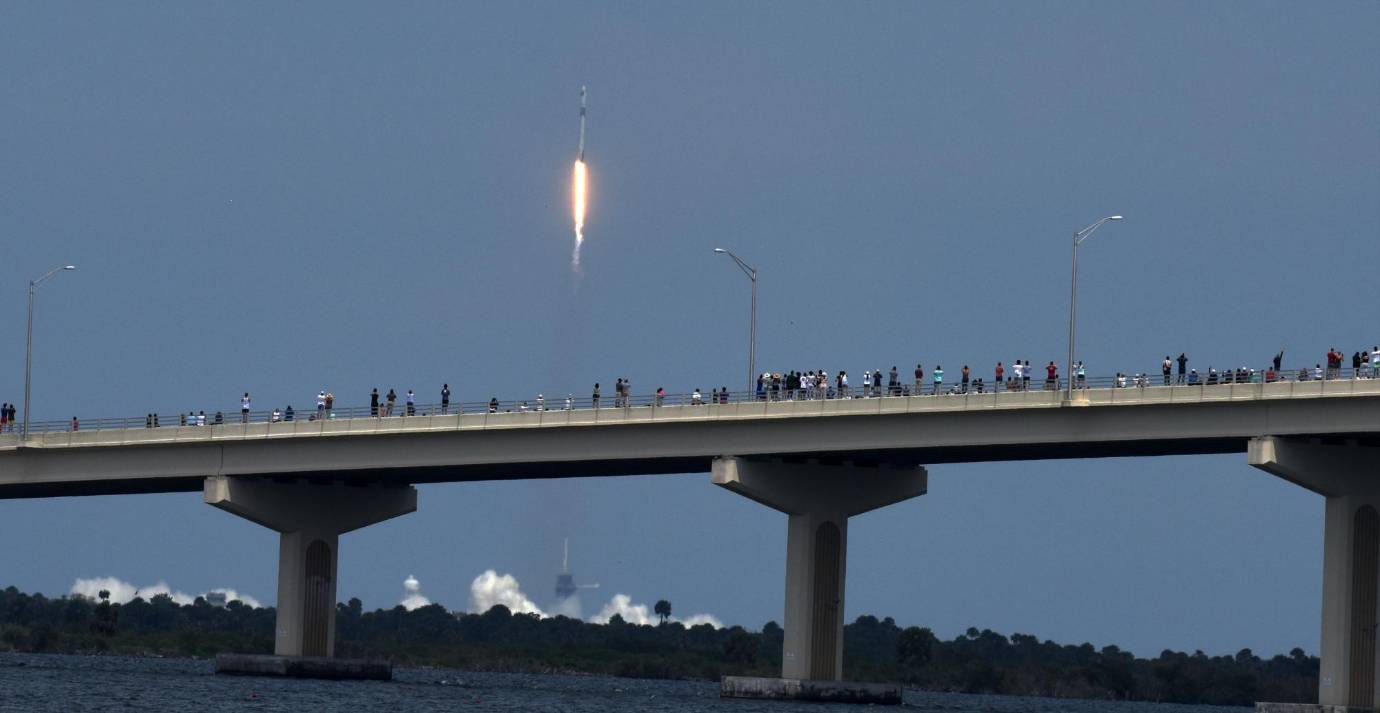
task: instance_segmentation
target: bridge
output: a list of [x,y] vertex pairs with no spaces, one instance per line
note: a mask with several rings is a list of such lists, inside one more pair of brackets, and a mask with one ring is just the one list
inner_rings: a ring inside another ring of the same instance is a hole
[[416,510],[418,483],[485,480],[708,472],[712,482],[788,515],[783,679],[841,680],[848,518],[928,492],[927,467],[944,463],[1069,458],[1245,453],[1248,464],[1325,496],[1320,703],[1380,706],[1375,686],[1380,575],[1380,379],[1340,378],[1119,388],[1113,384],[1065,392],[1049,389],[927,395],[884,395],[865,398],[751,398],[709,403],[710,399],[605,401],[606,408],[460,408],[457,414],[427,405],[408,415],[381,417],[348,409],[335,417],[256,418],[213,425],[146,426],[145,419],[99,421],[97,427],[0,435],[0,498],[203,491],[205,502],[280,532],[276,654],[287,656],[331,656],[334,650],[335,588],[339,535]]

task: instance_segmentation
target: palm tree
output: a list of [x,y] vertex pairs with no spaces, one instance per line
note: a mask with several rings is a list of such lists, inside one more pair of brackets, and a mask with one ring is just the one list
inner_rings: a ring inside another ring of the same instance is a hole
[[660,617],[662,624],[665,624],[667,620],[671,615],[672,611],[672,604],[668,601],[663,599],[657,601],[654,606],[654,613]]

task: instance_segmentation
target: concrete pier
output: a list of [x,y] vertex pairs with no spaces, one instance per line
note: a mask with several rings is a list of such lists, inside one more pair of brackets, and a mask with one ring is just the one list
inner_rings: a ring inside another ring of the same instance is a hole
[[392,663],[387,660],[365,659],[340,659],[328,657],[312,657],[233,654],[218,654],[215,660],[216,674],[345,680],[369,680],[390,681],[392,672]]
[[280,532],[278,592],[274,652],[279,657],[330,657],[334,656],[338,546],[339,535],[416,510],[416,489],[410,486],[354,486],[335,483],[290,482],[214,476],[205,480],[203,495],[206,503]]
[[1249,464],[1325,497],[1322,609],[1318,705],[1311,708],[1288,708],[1286,704],[1261,703],[1258,710],[1282,713],[1300,711],[1374,711],[1380,708],[1380,694],[1377,690],[1377,618],[1380,588],[1380,449],[1351,443],[1324,444],[1320,441],[1267,437],[1252,440],[1248,447]]
[[[782,679],[789,681],[809,681],[814,691],[820,682],[841,681],[848,524],[849,517],[924,494],[927,490],[927,471],[921,467],[869,467],[771,461],[754,461],[733,457],[716,458],[711,469],[713,483],[787,514],[787,552]],[[737,686],[721,690],[722,696],[738,690]],[[782,684],[782,691],[795,690],[795,684]]]
[[899,705],[902,701],[902,690],[899,685],[870,683],[726,676],[721,680],[721,697],[839,703],[851,703],[881,705]]

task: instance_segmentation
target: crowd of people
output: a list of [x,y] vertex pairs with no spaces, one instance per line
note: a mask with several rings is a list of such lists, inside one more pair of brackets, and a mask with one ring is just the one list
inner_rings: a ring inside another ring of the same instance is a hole
[[[843,369],[831,375],[826,369],[765,372],[757,377],[750,399],[762,401],[863,398],[1024,391],[1033,388],[1056,390],[1069,386],[1060,377],[1059,366],[1052,360],[1042,367],[1043,374],[1025,358],[1006,363],[996,361],[990,382],[977,375],[965,364],[951,381],[940,364],[927,373],[922,363],[917,363],[909,379],[904,378],[896,365],[885,371],[864,369],[857,385]],[[1244,366],[1220,370],[1210,365],[1204,374],[1188,366],[1190,360],[1184,352],[1173,358],[1166,354],[1160,365],[1160,385],[1210,386],[1226,384],[1343,379],[1346,360],[1344,352],[1330,347],[1323,362],[1296,370],[1283,370],[1283,349],[1274,355],[1268,367],[1257,369]],[[390,387],[384,395],[376,387],[369,392],[369,417],[417,416],[418,402],[411,388],[401,397]],[[664,406],[668,394],[662,386],[635,404],[630,379],[619,376],[614,385],[612,407]],[[1352,353],[1350,378],[1380,378],[1380,345]],[[684,402],[690,405],[725,404],[742,397],[723,387],[712,389],[707,396],[696,387]],[[178,414],[178,426],[210,426],[226,424],[226,414],[218,410],[209,416],[204,410]],[[334,393],[323,388],[315,396],[315,410],[307,415],[306,421],[337,418]],[[544,411],[548,409],[544,394],[538,394],[532,404],[524,400],[505,407],[495,396],[488,401],[487,412]],[[1152,386],[1149,373],[1118,373],[1105,385],[1115,388]],[[432,405],[426,413],[444,415],[451,414],[452,391],[446,382],[439,391],[439,405]],[[300,417],[290,404],[283,408],[273,407],[263,419],[272,422],[292,422]],[[15,404],[0,404],[0,432],[14,432],[16,417]],[[1077,360],[1072,366],[1073,389],[1088,388],[1086,366]],[[240,423],[250,423],[253,403],[248,391],[240,399]],[[595,409],[603,407],[600,383],[594,383],[589,404]],[[158,413],[147,413],[145,428],[162,427]],[[573,394],[568,394],[559,408],[569,411],[577,407]],[[74,415],[68,430],[79,430],[80,421]],[[361,415],[347,409],[345,417]]]

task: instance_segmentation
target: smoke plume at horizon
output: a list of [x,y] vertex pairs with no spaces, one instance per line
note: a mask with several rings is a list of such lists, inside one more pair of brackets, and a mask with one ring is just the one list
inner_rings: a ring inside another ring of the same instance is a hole
[[[471,584],[470,613],[483,614],[496,605],[502,604],[515,614],[535,614],[543,619],[559,615],[580,619],[579,602],[577,597],[572,597],[558,604],[549,612],[542,609],[521,590],[521,585],[515,577],[489,569],[477,576]],[[638,625],[653,625],[659,623],[660,618],[653,613],[648,605],[634,603],[629,595],[616,593],[597,613],[586,620],[590,623],[605,624],[616,615],[628,623]],[[668,621],[690,627],[707,623],[717,629],[723,628],[722,622],[710,614],[700,613],[685,618],[669,617]]]
[[418,579],[413,575],[409,574],[403,583],[404,591],[404,596],[400,603],[406,610],[411,611],[421,607],[429,606],[432,602],[426,597],[421,594],[420,583]]
[[199,594],[190,595],[181,591],[172,589],[163,579],[159,579],[155,584],[139,587],[118,578],[108,577],[77,578],[68,593],[95,600],[99,598],[99,592],[104,590],[109,592],[109,600],[113,603],[126,604],[133,600],[136,596],[146,601],[160,594],[167,595],[178,605],[192,605],[198,596],[203,597],[212,593],[224,594],[227,602],[236,600],[252,608],[262,608],[262,603],[254,597],[227,587],[209,589]]

